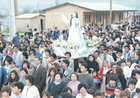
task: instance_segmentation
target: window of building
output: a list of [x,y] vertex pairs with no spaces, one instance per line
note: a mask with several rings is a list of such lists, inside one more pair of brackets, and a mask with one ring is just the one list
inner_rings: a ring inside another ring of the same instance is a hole
[[88,23],[90,22],[90,15],[85,15],[85,22]]
[[97,15],[96,16],[96,22],[101,22],[101,15],[99,14]]

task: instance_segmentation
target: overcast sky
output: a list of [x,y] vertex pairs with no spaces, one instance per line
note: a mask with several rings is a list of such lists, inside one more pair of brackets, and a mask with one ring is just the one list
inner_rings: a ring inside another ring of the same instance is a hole
[[[28,7],[26,6],[31,6],[29,7],[33,10],[36,10],[38,8],[37,4],[38,6],[38,2],[39,4],[39,8],[42,9],[49,7],[52,5],[55,5],[55,0],[18,0],[18,11],[21,12],[23,8]],[[140,0],[112,0],[112,2],[118,4],[126,6],[131,7],[138,9],[140,9],[139,4],[140,6]],[[109,3],[110,0],[57,0],[60,2],[58,3],[71,2],[83,2],[87,1],[85,2],[100,3]],[[0,0],[0,12],[3,14],[7,14],[9,11],[9,0]]]

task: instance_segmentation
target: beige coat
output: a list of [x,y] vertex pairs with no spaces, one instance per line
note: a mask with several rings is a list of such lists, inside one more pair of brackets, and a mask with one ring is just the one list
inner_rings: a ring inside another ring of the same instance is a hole
[[[109,67],[110,65],[110,64],[114,62],[114,60],[112,56],[108,54],[106,55],[106,59],[108,62]],[[104,54],[102,54],[101,53],[100,58],[103,64],[104,58]]]

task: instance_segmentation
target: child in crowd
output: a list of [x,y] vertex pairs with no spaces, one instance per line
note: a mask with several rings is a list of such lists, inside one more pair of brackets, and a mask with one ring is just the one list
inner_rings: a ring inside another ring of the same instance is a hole
[[114,91],[114,94],[109,97],[111,98],[120,98],[120,94],[122,90],[121,87],[116,87]]
[[99,84],[101,79],[98,77],[98,73],[95,71],[93,71],[92,74],[94,82],[97,88],[98,87],[98,83]]
[[49,98],[49,93],[47,91],[43,91],[45,92],[42,92],[42,98]]
[[137,81],[133,79],[131,80],[130,80],[128,84],[129,86],[129,88],[124,89],[130,93],[130,97],[133,98],[135,96],[136,92],[136,87],[135,87],[137,82],[135,82]]

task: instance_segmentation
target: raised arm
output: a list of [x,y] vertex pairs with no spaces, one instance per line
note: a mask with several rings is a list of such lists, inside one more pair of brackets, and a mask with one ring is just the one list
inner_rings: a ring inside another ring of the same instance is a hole
[[65,23],[70,24],[70,22],[63,13],[62,15],[62,19]]

